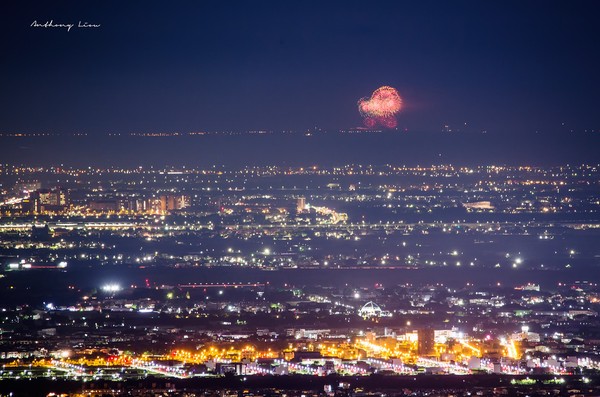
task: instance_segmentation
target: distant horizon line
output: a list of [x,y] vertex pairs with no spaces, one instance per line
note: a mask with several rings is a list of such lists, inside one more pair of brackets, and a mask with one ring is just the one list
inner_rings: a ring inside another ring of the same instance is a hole
[[[274,129],[266,130],[259,129],[247,130],[214,130],[181,132],[181,131],[125,132],[16,132],[0,132],[0,137],[40,137],[63,136],[76,137],[95,136],[118,137],[122,136],[141,137],[180,137],[214,135],[271,135],[276,134],[303,135],[308,136],[322,134],[357,134],[372,133],[393,134],[397,133],[406,134],[410,133],[429,134],[438,134],[451,135],[455,134],[476,135],[494,135],[499,132],[491,132],[487,130],[475,131],[462,130],[458,129],[454,130],[445,130],[443,127],[439,130],[409,130],[408,128],[382,129],[370,129],[363,127],[353,127],[342,129],[328,129],[314,128],[302,130],[278,130]],[[566,134],[596,134],[600,133],[600,129],[585,129],[581,130],[561,131]],[[545,131],[529,131],[529,135],[543,135]],[[552,134],[557,133],[554,130]]]
[[181,173],[181,174],[207,171],[214,172],[218,169],[225,170],[233,170],[252,169],[256,170],[273,169],[292,171],[298,171],[298,174],[307,174],[331,170],[360,168],[366,170],[373,168],[381,169],[386,167],[392,171],[439,171],[444,170],[449,171],[466,172],[472,169],[491,169],[495,171],[514,170],[524,171],[553,169],[558,168],[592,168],[594,172],[596,167],[600,168],[600,163],[585,162],[574,164],[565,163],[554,165],[530,165],[526,164],[514,165],[497,163],[493,164],[462,165],[449,163],[421,164],[416,165],[383,163],[379,164],[351,163],[340,165],[322,165],[318,164],[302,165],[283,165],[279,164],[234,166],[223,164],[214,164],[202,166],[170,165],[157,166],[153,165],[111,166],[78,166],[61,164],[41,166],[35,166],[24,164],[13,164],[0,162],[0,176],[5,168],[43,169],[48,172],[52,169],[75,171],[81,172],[114,169],[137,170],[153,170],[153,172]]

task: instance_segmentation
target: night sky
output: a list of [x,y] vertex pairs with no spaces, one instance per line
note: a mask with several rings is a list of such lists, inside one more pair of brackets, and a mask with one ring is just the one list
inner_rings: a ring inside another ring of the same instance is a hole
[[[598,134],[600,129],[600,30],[598,26],[600,2],[594,1],[340,1],[75,1],[9,1],[1,5],[0,132],[117,133],[167,131],[264,130],[346,129],[362,125],[356,102],[384,84],[398,88],[405,105],[398,118],[399,128],[411,132],[439,132],[445,124],[464,133],[498,134],[512,138],[528,132],[572,140],[573,134]],[[32,22],[83,23],[100,24],[100,28],[33,28]]]

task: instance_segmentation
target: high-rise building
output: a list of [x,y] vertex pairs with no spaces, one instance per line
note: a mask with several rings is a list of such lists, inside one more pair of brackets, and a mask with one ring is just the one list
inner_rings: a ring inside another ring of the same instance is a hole
[[190,205],[190,197],[183,195],[162,195],[157,198],[151,198],[147,200],[144,206],[144,211],[157,214],[165,214],[171,211],[184,209]]
[[69,205],[69,194],[68,190],[61,188],[55,188],[51,189],[41,189],[31,193],[29,199],[29,210],[36,213],[41,213],[49,211],[52,212],[64,211]]
[[183,195],[164,195],[160,197],[161,201],[161,210],[166,211],[170,211],[183,209],[189,206],[190,202],[190,197]]
[[306,202],[304,197],[300,197],[297,199],[297,203],[296,207],[297,213],[303,213],[306,207]]
[[435,333],[434,329],[427,328],[425,329],[418,329],[418,356],[430,356],[435,355]]

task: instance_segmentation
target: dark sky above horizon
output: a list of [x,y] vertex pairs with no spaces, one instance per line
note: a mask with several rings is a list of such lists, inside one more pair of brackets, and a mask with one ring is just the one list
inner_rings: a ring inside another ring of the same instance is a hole
[[[571,139],[571,134],[600,133],[600,61],[598,20],[600,1],[351,1],[59,1],[11,1],[1,4],[0,132],[83,132],[87,133],[226,130],[300,130],[316,126],[326,129],[344,129],[362,125],[355,102],[383,84],[397,88],[406,103],[398,118],[399,127],[414,131],[440,131],[443,124],[472,133],[504,134],[510,138],[533,132]],[[84,22],[102,25],[98,28],[33,28],[32,22],[61,24]]]

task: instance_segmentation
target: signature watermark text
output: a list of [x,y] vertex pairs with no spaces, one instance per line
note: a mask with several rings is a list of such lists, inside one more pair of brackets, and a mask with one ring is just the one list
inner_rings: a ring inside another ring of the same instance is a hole
[[58,23],[53,20],[49,20],[41,22],[35,20],[31,23],[30,27],[37,28],[49,28],[66,29],[69,33],[72,29],[89,28],[100,28],[102,24],[94,23],[90,23],[86,21],[79,21],[76,23]]

